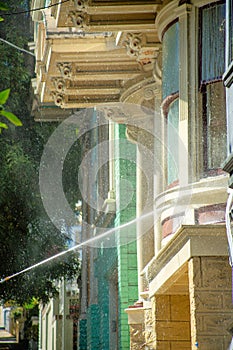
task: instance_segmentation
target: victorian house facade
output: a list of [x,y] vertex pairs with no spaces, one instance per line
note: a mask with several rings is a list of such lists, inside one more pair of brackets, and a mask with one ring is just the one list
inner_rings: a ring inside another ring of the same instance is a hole
[[225,218],[229,173],[232,174],[232,87],[232,2],[202,0],[184,1],[93,0],[45,1],[33,0],[33,8],[45,8],[34,12],[35,33],[36,77],[33,82],[37,102],[34,108],[35,119],[41,121],[68,120],[71,115],[80,119],[79,133],[83,133],[83,156],[90,161],[82,166],[82,183],[84,195],[82,242],[89,242],[82,247],[81,308],[79,324],[79,349],[153,349],[166,350],[191,349],[214,350],[227,349],[231,341],[232,321],[232,291]]

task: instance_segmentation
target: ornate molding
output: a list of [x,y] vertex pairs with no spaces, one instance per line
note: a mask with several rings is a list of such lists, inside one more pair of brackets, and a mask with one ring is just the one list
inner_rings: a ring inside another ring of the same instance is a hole
[[155,315],[153,316],[152,310],[150,307],[149,309],[145,309],[144,313],[145,317],[145,329],[144,333],[145,339],[145,345],[147,345],[150,349],[153,345],[153,349],[156,345],[156,341],[155,324]]
[[127,50],[127,54],[132,57],[138,57],[141,49],[142,39],[142,34],[140,33],[128,33],[126,34],[126,38],[123,42],[123,46],[125,46]]
[[150,109],[153,110],[155,109],[155,102],[157,99],[160,105],[161,97],[161,86],[160,82],[159,84],[155,81],[153,71],[147,72],[147,76],[143,75],[143,79],[141,79],[132,84],[127,88],[125,88],[125,90],[121,95],[121,101],[125,103],[133,103],[137,105],[145,106],[145,107]]
[[55,92],[51,92],[51,95],[53,99],[56,106],[61,107],[65,104],[65,98],[64,94],[59,93]]
[[129,115],[123,111],[123,107],[122,109],[120,105],[118,106],[113,106],[115,107],[107,106],[102,109],[99,110],[104,113],[105,118],[114,122],[114,123],[121,124],[125,124],[129,117]]
[[52,81],[54,86],[56,90],[56,92],[60,93],[64,92],[64,91],[66,87],[66,83],[64,79],[56,78],[55,77]]
[[157,58],[156,58],[153,71],[153,75],[156,83],[158,83],[160,86],[162,83],[162,46],[160,46],[157,54]]
[[[135,4],[135,1],[115,1],[71,0],[70,5],[62,4],[60,7],[60,11],[58,21],[58,26],[61,27],[70,26],[68,27],[76,26],[76,12],[78,15],[85,15],[88,17],[89,31],[104,31],[108,28],[114,31],[122,30],[122,26],[126,30],[133,30],[137,31],[140,27],[142,31],[146,31],[155,29],[154,23],[155,21],[158,4],[152,0],[148,1],[145,3]],[[69,17],[73,17],[71,21]],[[55,10],[51,10],[52,13]]]
[[84,11],[86,10],[88,6],[90,1],[88,0],[73,0],[75,8],[79,11]]
[[144,344],[144,325],[142,324],[131,324],[130,327],[130,335],[131,347],[130,345],[131,350],[140,350]]
[[[118,45],[126,48],[127,53],[130,57],[134,58],[144,67],[151,64],[155,62],[161,49],[161,44],[152,39],[151,33],[147,33],[137,32],[133,33],[132,32],[128,33],[123,33],[119,41]],[[156,38],[156,33],[154,33],[154,38]]]
[[70,63],[57,63],[57,66],[63,78],[67,79],[72,77],[72,64]]
[[86,13],[78,11],[70,11],[67,17],[69,21],[73,24],[73,26],[79,29],[88,29],[89,17]]
[[137,144],[138,140],[138,135],[140,131],[140,128],[137,127],[132,125],[127,125],[126,132],[126,136],[129,141],[133,143]]
[[144,109],[143,106],[132,104],[117,103],[114,107],[110,105],[105,105],[102,109],[100,106],[99,111],[104,114],[105,118],[110,120],[114,122],[114,123],[130,125],[135,126],[133,127],[138,128],[142,127],[144,122],[148,124],[148,121],[152,119],[154,115],[152,111]]

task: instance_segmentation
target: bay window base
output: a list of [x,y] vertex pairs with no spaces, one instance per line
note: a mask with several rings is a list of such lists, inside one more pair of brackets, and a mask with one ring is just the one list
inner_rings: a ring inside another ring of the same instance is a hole
[[148,280],[148,290],[142,293],[143,303],[137,307],[130,308],[126,310],[131,331],[131,349],[138,349],[143,348],[161,350],[196,349],[209,350],[227,349],[231,343],[232,314],[233,310],[232,299],[231,268],[229,262],[225,225],[183,226],[175,236],[148,265],[143,272]]

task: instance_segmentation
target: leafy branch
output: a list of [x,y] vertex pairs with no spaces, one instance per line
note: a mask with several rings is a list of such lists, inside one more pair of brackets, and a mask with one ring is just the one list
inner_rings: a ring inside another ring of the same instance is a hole
[[[12,113],[4,109],[3,105],[7,102],[10,93],[10,89],[6,89],[0,92],[0,115],[1,115],[8,119],[13,125],[18,126],[22,126],[22,122],[20,121],[18,117],[17,117]],[[2,122],[0,122],[0,133],[2,129],[2,128],[7,129],[8,127],[8,125],[6,123]],[[1,4],[0,2],[0,6],[1,8]]]
[[[9,9],[8,8],[3,2],[0,2],[0,9],[1,11],[5,11]],[[0,22],[4,20],[1,16],[0,18]]]

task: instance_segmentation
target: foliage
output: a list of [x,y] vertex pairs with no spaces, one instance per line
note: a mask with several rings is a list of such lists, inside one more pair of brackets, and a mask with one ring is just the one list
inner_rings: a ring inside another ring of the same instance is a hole
[[[33,121],[30,113],[31,107],[30,80],[33,73],[31,58],[13,48],[1,43],[0,69],[1,73],[0,86],[0,91],[5,91],[0,97],[1,105],[4,105],[4,109],[12,111],[22,121],[23,127],[19,128],[13,126],[19,122],[13,118],[14,124],[9,124],[8,130],[3,129],[0,139],[0,179],[1,183],[0,190],[0,237],[1,241],[0,258],[0,280],[5,278],[39,262],[67,248],[67,239],[65,235],[54,227],[44,210],[39,188],[39,172],[40,160],[44,146],[57,124],[53,123],[42,125]],[[65,255],[61,258],[36,268],[27,273],[23,273],[0,284],[0,298],[4,301],[13,300],[19,305],[31,304],[32,299],[45,302],[53,295],[57,294],[57,279],[65,277],[69,279],[78,276],[80,268],[78,255],[74,252]],[[21,47],[25,47],[30,39],[29,17],[12,15],[7,18],[3,26],[0,22],[0,36]],[[22,4],[26,1],[18,1],[8,0],[7,5],[13,12]],[[4,88],[9,85],[11,92],[9,97],[9,90]],[[9,119],[9,115],[1,114]],[[14,26],[17,22],[17,30]]]
[[[8,8],[3,2],[0,2],[0,9],[1,11],[5,11],[9,9]],[[4,20],[1,16],[0,18],[0,22]]]
[[[0,92],[0,115],[1,115],[7,118],[10,122],[16,126],[22,126],[22,124],[20,120],[11,112],[8,111],[4,109],[3,105],[7,102],[10,93],[10,89],[6,89]],[[0,2],[0,9],[1,11],[5,11],[9,9],[8,8],[3,2]],[[8,127],[6,123],[0,122],[0,134],[2,129],[2,128],[7,129]],[[1,16],[0,18],[0,22],[4,20]]]
[[[0,115],[1,115],[7,118],[13,125],[18,126],[22,126],[22,122],[12,113],[4,109],[3,105],[6,103],[9,97],[10,91],[10,89],[6,89],[0,92]],[[7,129],[8,127],[6,123],[0,122],[0,134],[2,128]]]
[[[6,143],[6,139],[0,139],[0,146],[2,151],[0,155],[1,166],[0,179],[2,185],[0,189],[0,232],[1,242],[0,259],[2,263],[0,266],[0,276],[4,278],[52,256],[68,247],[65,235],[55,228],[46,214],[43,207],[39,193],[38,178],[38,163],[25,153],[19,142],[15,143]],[[46,302],[50,296],[55,295],[57,290],[56,279],[64,277],[71,278],[79,273],[79,261],[76,253],[70,254],[61,259],[39,267],[4,283],[0,284],[0,296],[3,300],[12,299],[21,304],[29,302],[33,296]],[[22,178],[18,174],[23,174]]]

